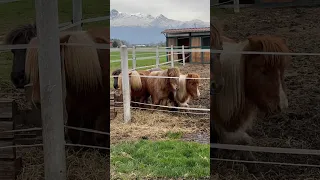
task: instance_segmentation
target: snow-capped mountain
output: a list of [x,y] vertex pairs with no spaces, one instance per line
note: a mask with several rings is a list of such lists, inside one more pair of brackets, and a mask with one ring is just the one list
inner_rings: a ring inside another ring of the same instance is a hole
[[197,19],[189,21],[182,21],[170,19],[161,14],[156,17],[151,16],[153,15],[139,13],[131,14],[120,12],[114,9],[113,8],[110,12],[110,17],[111,27],[151,27],[172,28],[184,28],[203,27],[207,27],[209,26],[209,22],[204,22],[200,20]]
[[184,28],[205,27],[209,27],[209,22],[204,22],[200,20],[182,21],[170,19],[161,14],[155,18],[151,15],[139,13],[131,14],[120,12],[114,9],[110,11],[111,38],[115,38],[125,40],[133,44],[157,43],[161,41],[165,41],[165,37],[161,32],[166,29],[175,28]]

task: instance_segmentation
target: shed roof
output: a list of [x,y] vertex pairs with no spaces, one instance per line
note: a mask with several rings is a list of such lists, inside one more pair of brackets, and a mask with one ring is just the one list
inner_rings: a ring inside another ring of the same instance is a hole
[[167,33],[174,34],[183,33],[198,32],[210,32],[210,27],[206,27],[202,28],[191,28],[175,29],[167,29],[161,32],[162,33]]

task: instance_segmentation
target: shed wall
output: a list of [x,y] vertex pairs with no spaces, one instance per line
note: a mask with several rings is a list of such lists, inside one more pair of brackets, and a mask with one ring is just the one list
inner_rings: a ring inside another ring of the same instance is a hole
[[[191,49],[201,49],[201,37],[192,37],[191,40]],[[191,55],[191,62],[200,63],[201,63],[201,52],[192,52]]]

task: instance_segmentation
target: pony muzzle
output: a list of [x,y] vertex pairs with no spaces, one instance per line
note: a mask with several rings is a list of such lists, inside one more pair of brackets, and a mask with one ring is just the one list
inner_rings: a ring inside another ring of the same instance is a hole
[[279,109],[281,111],[282,111],[288,108],[288,100],[286,96],[285,95],[281,98],[280,96]]
[[198,88],[197,90],[197,98],[200,98],[201,93],[200,92]]

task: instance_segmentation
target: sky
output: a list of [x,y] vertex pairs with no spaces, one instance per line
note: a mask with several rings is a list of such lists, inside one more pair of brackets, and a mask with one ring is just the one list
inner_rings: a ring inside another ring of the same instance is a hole
[[111,9],[115,9],[121,12],[132,14],[137,13],[149,14],[155,17],[162,14],[168,18],[176,20],[185,21],[196,19],[198,19],[206,22],[210,22],[210,0],[110,0]]

